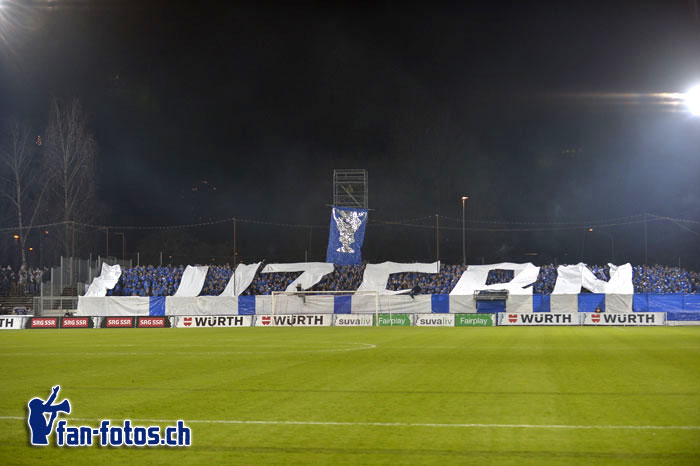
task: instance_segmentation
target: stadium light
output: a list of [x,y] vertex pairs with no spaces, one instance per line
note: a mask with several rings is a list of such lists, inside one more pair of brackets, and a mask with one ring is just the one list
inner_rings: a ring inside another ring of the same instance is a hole
[[16,240],[20,239],[19,238],[19,235],[15,234],[14,236],[13,234],[13,238]]
[[685,101],[687,106],[691,113],[696,116],[700,116],[700,85],[696,85],[687,92],[685,96]]

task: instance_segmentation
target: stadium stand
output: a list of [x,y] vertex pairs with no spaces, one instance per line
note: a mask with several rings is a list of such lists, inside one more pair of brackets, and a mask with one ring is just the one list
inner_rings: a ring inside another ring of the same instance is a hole
[[[148,265],[123,268],[121,277],[114,289],[107,292],[108,296],[172,296],[178,288],[185,267],[181,265],[156,266]],[[633,284],[636,293],[700,293],[700,273],[687,270],[683,268],[658,265],[647,266],[639,265],[633,267]],[[449,294],[467,267],[460,265],[441,264],[440,274],[404,273],[391,274],[387,287],[390,290],[415,289],[418,294]],[[15,271],[9,266],[0,267],[0,296],[35,296],[39,294],[42,277],[46,270],[37,268]],[[335,266],[334,272],[326,276],[311,289],[314,291],[335,291],[356,290],[362,281],[365,265],[357,266]],[[258,271],[252,284],[243,295],[268,295],[275,291],[283,291],[301,273],[270,273],[262,274]],[[201,295],[216,296],[222,293],[234,270],[229,264],[210,266]],[[534,294],[551,294],[557,279],[557,268],[552,264],[540,266],[539,276],[533,287]],[[505,283],[513,278],[513,270],[493,270],[488,275],[487,284]],[[598,279],[610,280],[609,266],[592,265],[588,267]]]
[[[177,289],[184,270],[183,266],[141,266],[123,269],[119,283],[107,294],[113,296],[171,296]],[[682,268],[654,265],[654,266],[633,266],[633,285],[636,293],[700,293],[700,273],[689,271]],[[391,290],[414,289],[417,294],[449,294],[467,267],[460,265],[442,264],[439,274],[409,273],[397,273],[390,276],[387,288]],[[361,266],[336,266],[334,272],[324,277],[312,290],[317,291],[335,291],[356,290],[361,283],[365,265]],[[301,273],[267,273],[263,274],[258,271],[252,284],[243,294],[248,295],[268,295],[275,291],[283,291]],[[220,266],[210,266],[201,295],[214,296],[222,293],[233,272],[232,267],[228,264]],[[557,277],[557,268],[552,264],[541,266],[538,278],[533,287],[534,294],[552,294]],[[513,278],[513,270],[493,270],[489,273],[487,284],[505,283]],[[588,267],[597,278],[608,281],[610,277],[609,266],[592,265]]]

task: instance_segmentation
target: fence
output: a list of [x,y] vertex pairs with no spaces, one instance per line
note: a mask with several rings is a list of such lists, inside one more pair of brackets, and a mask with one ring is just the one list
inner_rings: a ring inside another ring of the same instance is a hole
[[60,257],[59,265],[51,268],[43,275],[39,296],[34,298],[34,312],[38,315],[43,315],[50,311],[77,310],[77,297],[83,294],[86,286],[91,283],[93,278],[100,275],[102,262],[111,265],[118,264],[123,267],[132,267],[132,260],[120,260],[114,257],[106,257],[98,256],[93,261],[92,257],[85,259],[66,257]]

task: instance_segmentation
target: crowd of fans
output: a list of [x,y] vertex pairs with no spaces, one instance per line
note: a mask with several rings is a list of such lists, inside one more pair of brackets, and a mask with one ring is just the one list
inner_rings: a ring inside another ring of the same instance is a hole
[[168,296],[174,294],[178,287],[184,270],[184,266],[174,266],[170,265],[157,267],[148,265],[150,266],[139,266],[128,268],[123,268],[121,276],[118,282],[112,290],[108,290],[107,294],[117,296]]
[[243,295],[268,295],[272,293],[272,291],[284,291],[302,272],[274,272],[264,274],[258,273],[251,284],[243,293]]
[[695,293],[700,292],[700,273],[688,271],[682,268],[654,265],[656,266],[633,266],[633,283],[636,291],[640,292],[663,293]]
[[416,294],[447,294],[452,290],[467,267],[460,265],[441,265],[441,269],[439,274],[435,274],[408,272],[393,274],[390,275],[387,285],[387,289],[395,291],[412,289]]
[[[108,295],[141,296],[164,296],[173,295],[180,283],[184,270],[184,266],[140,266],[123,269],[119,282],[113,290],[108,291]],[[633,281],[635,292],[670,293],[700,293],[700,273],[687,271],[681,267],[655,266],[633,266]],[[393,290],[410,290],[418,294],[449,294],[465,271],[466,266],[442,264],[439,274],[416,273],[412,272],[391,274],[386,289]],[[356,290],[362,281],[364,270],[363,266],[335,266],[335,270],[326,276],[311,289],[314,291],[343,291]],[[275,291],[284,291],[302,272],[262,273],[260,269],[249,287],[245,290],[244,295],[268,295]],[[233,270],[231,266],[227,264],[222,266],[210,266],[201,294],[215,296],[221,294],[230,280]],[[533,285],[533,294],[552,294],[557,278],[557,269],[553,264],[541,266],[537,280]],[[514,271],[494,269],[489,272],[487,284],[506,283],[513,279]],[[608,266],[592,265],[588,267],[597,278],[606,281],[610,279],[610,271]]]
[[9,266],[4,267],[0,267],[0,296],[34,296],[40,294],[40,288],[43,275],[47,269],[35,268],[26,268],[22,267],[16,272]]
[[356,290],[361,285],[365,267],[364,265],[358,266],[350,266],[336,265],[333,272],[323,277],[321,281],[311,289],[315,291],[339,291]]
[[221,294],[230,280],[233,270],[227,263],[225,266],[210,266],[205,281],[204,285],[200,294],[206,296],[217,295]]

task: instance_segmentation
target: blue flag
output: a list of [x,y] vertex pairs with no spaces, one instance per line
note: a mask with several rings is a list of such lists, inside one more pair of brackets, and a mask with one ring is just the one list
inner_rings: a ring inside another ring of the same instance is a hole
[[329,240],[328,245],[326,262],[341,265],[361,265],[362,261],[362,257],[361,252],[368,215],[367,209],[357,209],[341,207],[333,207],[331,216]]

